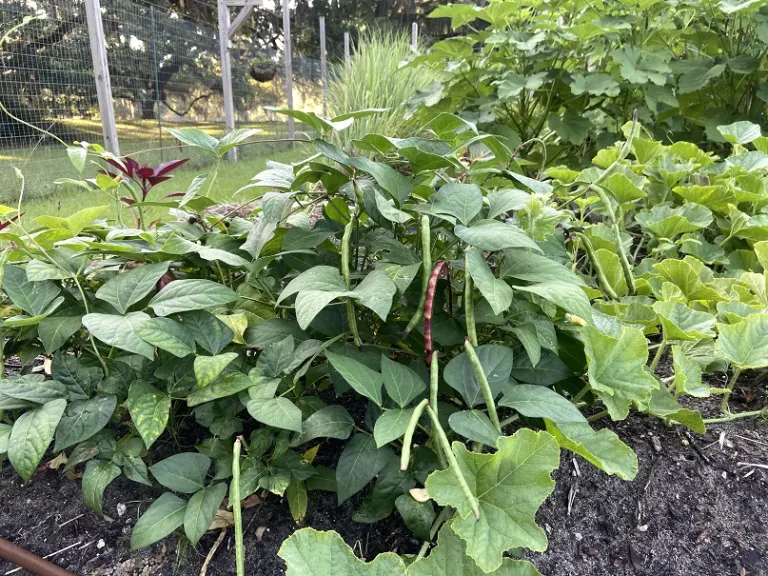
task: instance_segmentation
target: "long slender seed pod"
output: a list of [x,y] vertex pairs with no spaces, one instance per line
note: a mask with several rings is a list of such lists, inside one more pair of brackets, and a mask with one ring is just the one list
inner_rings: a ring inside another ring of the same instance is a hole
[[[343,278],[347,289],[350,289],[350,246],[352,233],[354,225],[353,219],[346,225],[342,239],[341,246],[341,269]],[[360,338],[356,320],[354,305],[351,298],[346,298],[346,308],[349,328],[353,336],[354,342],[358,348],[362,347],[362,342]]]
[[468,501],[475,517],[476,521],[479,521],[480,517],[479,505],[477,499],[472,492],[462,473],[444,430],[439,422],[438,415],[428,406],[427,411],[432,421],[433,428],[435,429],[443,451],[448,459],[449,467],[453,472],[461,489]]
[[410,462],[410,456],[413,437],[420,418],[429,402],[427,399],[423,399],[416,407],[408,424],[403,440],[403,447],[401,457],[401,470],[403,471],[407,470]]
[[599,261],[589,238],[582,233],[579,232],[574,235],[579,238],[586,253],[597,275],[599,283],[607,296],[613,300],[617,300],[618,296],[609,282],[604,270]]
[[479,384],[484,397],[490,420],[500,433],[502,429],[496,409],[494,397],[480,361],[470,341],[467,339],[465,342],[465,350],[468,356],[474,372]]
[[426,300],[429,281],[429,275],[432,268],[431,245],[431,236],[429,216],[423,214],[420,221],[421,237],[421,246],[423,262],[422,265],[422,280],[421,295],[417,310],[409,322],[402,337],[403,340],[407,338],[408,334],[416,327],[423,317]]
[[245,576],[245,553],[243,537],[243,529],[241,508],[240,487],[240,464],[241,438],[238,437],[234,444],[233,451],[232,478],[230,498],[233,509],[233,517],[235,533],[236,569],[237,576]]
[[465,319],[468,337],[473,346],[477,347],[478,343],[475,320],[475,314],[473,292],[473,282],[469,268],[469,250],[465,250],[465,275],[464,298]]
[[431,362],[433,348],[432,333],[432,321],[436,288],[439,277],[443,269],[447,265],[447,261],[441,261],[435,267],[429,280],[427,294],[424,311],[424,328],[425,350],[425,360],[428,366]]
[[439,366],[438,359],[439,353],[435,350],[432,354],[430,368],[430,405],[433,411],[437,414],[438,412],[438,406],[437,402],[438,394],[439,372]]

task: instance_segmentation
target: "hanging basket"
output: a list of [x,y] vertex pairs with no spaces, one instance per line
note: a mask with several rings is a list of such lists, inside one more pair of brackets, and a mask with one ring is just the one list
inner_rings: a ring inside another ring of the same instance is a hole
[[263,83],[269,82],[273,80],[277,73],[277,64],[270,59],[264,59],[258,58],[251,61],[250,66],[250,75],[256,82]]

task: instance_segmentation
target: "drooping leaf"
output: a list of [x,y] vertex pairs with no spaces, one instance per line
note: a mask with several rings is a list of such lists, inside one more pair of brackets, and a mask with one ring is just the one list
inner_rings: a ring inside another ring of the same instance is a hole
[[457,225],[455,229],[455,234],[469,245],[484,251],[495,251],[513,248],[525,248],[538,252],[542,252],[541,248],[517,226],[500,222],[495,220],[482,220],[469,227]]
[[590,322],[592,318],[591,304],[585,292],[578,286],[567,282],[555,281],[549,281],[543,283],[535,284],[528,286],[517,286],[515,289],[533,293],[553,303],[566,311],[576,315]]
[[376,313],[382,321],[386,321],[388,315],[392,305],[392,300],[397,291],[397,287],[385,271],[375,270],[368,274],[358,286],[353,290],[352,295],[359,303]]
[[423,379],[415,372],[406,366],[390,359],[386,355],[382,354],[381,359],[381,372],[383,379],[383,383],[388,395],[402,408],[406,407],[426,389],[426,385]]
[[50,401],[39,407],[24,413],[15,420],[8,442],[8,457],[14,469],[24,481],[28,481],[36,469],[49,446],[66,407],[67,402],[63,398]]
[[403,436],[413,413],[414,409],[395,409],[384,411],[378,418],[374,426],[373,434],[377,447],[381,447]]
[[476,521],[470,505],[450,470],[442,470],[431,473],[426,483],[427,492],[439,505],[451,505],[458,511],[450,526],[467,544],[467,554],[472,557],[483,572],[491,572],[501,567],[504,552],[514,547],[523,547],[538,551],[547,549],[547,535],[535,522],[536,511],[555,487],[550,474],[559,466],[559,449],[554,438],[548,433],[522,429],[510,437],[500,437],[497,442],[498,450],[495,454],[479,454],[468,451],[463,444],[454,441],[453,450],[461,471],[479,504],[481,518]]
[[672,346],[674,371],[674,386],[678,394],[685,394],[696,397],[702,398],[710,396],[710,388],[702,379],[702,370],[698,363],[686,356],[683,350],[680,346]]
[[215,308],[239,300],[239,295],[226,286],[209,280],[195,279],[176,280],[166,285],[147,305],[152,308],[158,316],[167,316],[174,313]]
[[121,474],[120,468],[110,461],[104,460],[92,460],[87,463],[82,480],[82,487],[84,503],[90,509],[101,515],[103,514],[103,497],[106,487]]
[[164,486],[174,491],[191,494],[196,492],[204,487],[207,473],[211,463],[211,459],[203,454],[195,452],[187,452],[172,455],[149,468],[153,476]]
[[15,305],[32,317],[43,315],[60,293],[60,289],[53,281],[32,282],[28,281],[26,271],[14,265],[7,264],[3,266],[2,288]]
[[375,371],[358,361],[348,357],[326,351],[325,354],[331,365],[354,390],[373,401],[378,405],[382,405],[382,394],[381,390],[383,382],[383,377],[380,373]]
[[418,502],[409,494],[401,494],[395,501],[395,505],[407,528],[418,538],[428,540],[430,537],[430,529],[436,517],[433,505],[430,501],[424,502]]
[[183,525],[187,505],[186,501],[171,493],[164,493],[151,505],[136,523],[131,534],[131,549],[134,550],[148,546],[164,538]]
[[482,253],[477,248],[471,248],[468,254],[469,266],[469,271],[475,284],[496,315],[501,314],[509,308],[512,302],[514,297],[512,288],[503,280],[495,278]]
[[717,324],[718,334],[717,345],[727,359],[740,369],[754,369],[768,367],[768,314],[754,314],[735,324]]
[[136,332],[140,338],[152,345],[168,352],[179,358],[182,358],[195,353],[195,342],[192,336],[183,325],[169,318],[153,318],[144,322],[138,326]]
[[336,469],[336,479],[338,503],[341,504],[366,486],[381,470],[393,453],[388,447],[378,448],[373,437],[364,433],[357,433],[346,445],[339,459]]
[[187,397],[187,402],[188,406],[193,407],[215,400],[228,397],[238,393],[254,385],[254,382],[247,375],[237,371],[232,371],[222,375],[207,386],[203,388],[195,390]]
[[90,313],[82,318],[82,322],[85,327],[94,337],[108,345],[143,356],[152,361],[155,355],[154,347],[141,338],[138,334],[138,327],[151,318],[145,312],[133,312],[124,316],[96,313]]
[[718,132],[731,144],[739,144],[743,145],[752,142],[761,136],[761,130],[760,126],[748,121],[741,121],[726,125],[722,125],[717,127]]
[[449,420],[450,428],[459,435],[474,442],[479,442],[493,448],[496,447],[497,440],[501,435],[491,422],[488,416],[483,412],[479,410],[465,410],[456,412],[450,415]]
[[81,328],[82,324],[81,316],[58,316],[54,317],[48,317],[41,320],[38,326],[38,335],[44,347],[47,354],[52,354],[64,345],[72,335],[73,335]]
[[680,423],[698,434],[706,434],[706,428],[701,415],[697,410],[683,408],[675,399],[665,386],[662,386],[654,391],[648,409],[649,413],[666,420]]
[[70,403],[56,430],[54,451],[58,452],[90,438],[105,427],[109,421],[116,407],[117,399],[113,394],[102,394],[89,400],[79,400]]
[[343,406],[337,405],[331,405],[322,408],[309,416],[302,424],[302,429],[301,433],[292,443],[293,447],[321,437],[334,438],[345,440],[350,436],[355,426],[354,420]]
[[154,264],[148,264],[126,271],[122,271],[102,285],[96,293],[96,297],[110,304],[121,314],[125,314],[131,306],[146,297],[155,287],[158,281],[167,273],[170,263],[165,262]]
[[143,380],[137,380],[131,384],[128,395],[127,403],[130,415],[147,448],[151,446],[164,431],[168,422],[171,406],[171,398]]
[[192,336],[196,343],[212,355],[217,355],[234,339],[234,333],[225,323],[209,312],[202,310],[183,313],[181,317],[183,325]]
[[197,546],[200,539],[210,527],[216,517],[217,512],[227,492],[227,486],[224,482],[215,485],[203,488],[198,491],[190,498],[185,510],[183,522],[185,533],[190,542],[193,546]]
[[[509,376],[512,369],[514,356],[511,349],[503,346],[495,345],[484,345],[477,348],[476,352],[489,384],[493,393],[497,396],[504,390],[509,380]],[[483,402],[483,395],[473,369],[465,351],[449,362],[444,371],[444,377],[447,384],[460,393],[467,406],[471,408]]]

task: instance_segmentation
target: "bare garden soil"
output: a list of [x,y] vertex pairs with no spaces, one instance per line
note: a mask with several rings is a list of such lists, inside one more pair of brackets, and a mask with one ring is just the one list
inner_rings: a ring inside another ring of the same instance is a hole
[[[633,415],[628,420],[611,426],[638,454],[640,470],[633,483],[609,477],[581,459],[563,451],[561,468],[555,473],[556,489],[538,513],[538,522],[548,532],[550,543],[547,553],[528,555],[544,576],[755,576],[768,574],[768,424],[747,420],[710,426],[708,433],[702,437],[645,416]],[[128,546],[131,526],[159,492],[121,478],[106,489],[104,511],[113,521],[104,520],[83,506],[80,482],[48,469],[24,485],[6,462],[0,466],[0,536],[43,556],[58,552],[51,560],[78,575],[146,576],[197,575],[220,532],[208,532],[195,550],[172,537],[146,550],[130,552]],[[321,530],[337,530],[360,556],[370,559],[382,551],[417,552],[421,544],[403,527],[396,514],[377,524],[361,524],[351,521],[362,494],[337,508],[334,493],[312,492],[305,525]],[[253,576],[283,576],[285,567],[276,554],[282,541],[297,528],[284,501],[270,494],[261,503],[244,511],[246,573]],[[233,531],[229,529],[207,570],[208,576],[234,575]],[[733,396],[733,411],[758,409],[763,400],[756,382]],[[696,407],[714,416],[715,399],[700,402]],[[331,441],[322,452],[335,458],[340,450]],[[0,561],[0,576],[15,568]]]

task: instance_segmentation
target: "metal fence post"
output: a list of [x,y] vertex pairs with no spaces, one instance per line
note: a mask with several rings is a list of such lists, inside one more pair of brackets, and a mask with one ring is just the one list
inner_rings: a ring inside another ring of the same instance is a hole
[[345,62],[349,62],[351,57],[350,44],[350,36],[349,32],[345,32],[344,35],[344,52]]
[[416,51],[418,47],[418,41],[419,27],[418,23],[413,22],[412,27],[412,37],[411,46],[413,51]]
[[[283,20],[284,42],[285,85],[287,101],[287,108],[292,110],[294,106],[293,97],[292,64],[292,47],[291,30],[290,7],[290,0],[283,0]],[[293,117],[289,117],[288,121],[289,139],[295,138],[295,125]]]
[[157,31],[154,6],[150,6],[151,11],[152,35],[152,56],[154,72],[156,114],[157,118],[160,154],[160,160],[162,163],[164,159],[163,148],[163,139],[161,113],[161,102],[159,82],[159,72],[157,58]]
[[327,106],[327,65],[326,42],[326,26],[325,17],[321,16],[319,20],[320,32],[320,47],[321,69],[322,92],[323,106],[323,116],[327,117],[328,113]]
[[120,156],[118,137],[116,127],[105,39],[100,4],[100,0],[86,0],[85,3],[87,20],[97,93],[100,114],[105,148],[116,156]]
[[[219,32],[221,65],[226,129],[226,133],[232,132],[235,128],[235,120],[231,65],[229,46],[230,13],[229,9],[224,0],[218,0]],[[237,161],[238,155],[237,148],[233,147],[227,154],[227,158],[231,161]]]

